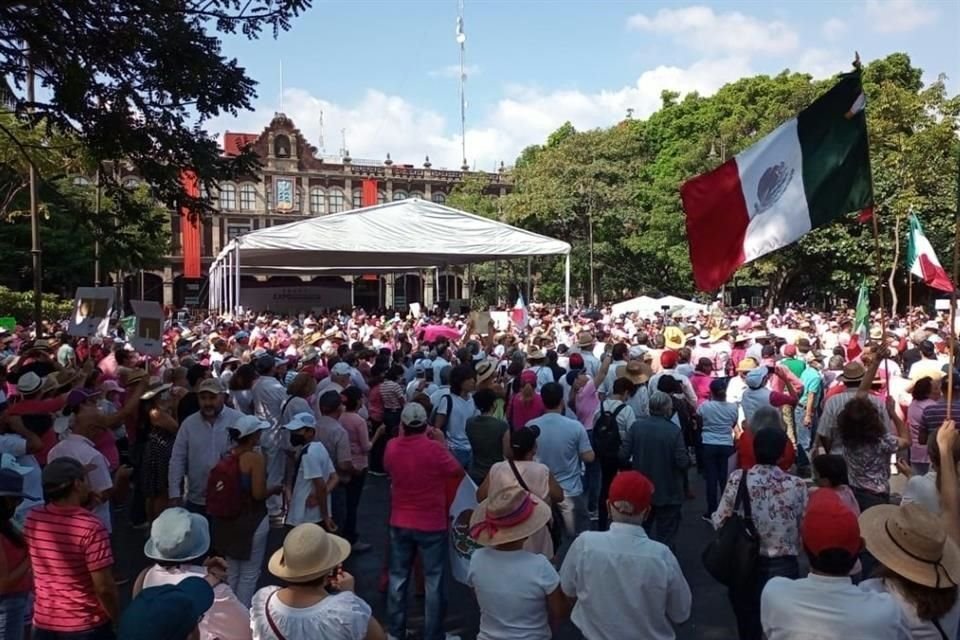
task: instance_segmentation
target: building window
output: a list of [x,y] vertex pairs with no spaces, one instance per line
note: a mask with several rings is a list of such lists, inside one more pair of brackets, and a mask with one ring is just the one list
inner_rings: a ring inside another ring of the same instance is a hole
[[219,207],[221,211],[236,210],[236,187],[231,184],[221,184],[219,190]]
[[344,211],[346,206],[344,192],[340,189],[334,188],[329,190],[329,213],[336,213]]
[[250,211],[255,209],[256,189],[254,185],[250,184],[245,184],[240,187],[240,209],[246,211]]
[[317,188],[312,188],[309,193],[310,213],[316,215],[323,214],[325,211],[325,196],[323,189]]
[[90,180],[85,177],[81,176],[75,176],[72,181],[75,186],[83,187],[88,186],[91,184]]
[[352,194],[352,208],[357,209],[363,207],[362,200],[362,189],[353,189]]
[[240,236],[250,232],[251,228],[249,224],[227,224],[227,240],[228,242]]
[[386,193],[383,191],[378,191],[378,195],[377,198],[378,204],[385,204],[387,200],[386,199]]
[[408,194],[404,191],[400,190],[393,190],[393,200],[396,201],[404,200],[408,198]]
[[130,177],[123,180],[122,184],[124,188],[134,190],[138,188],[141,182],[136,178]]
[[411,199],[415,198],[420,199],[424,199],[424,197],[422,193],[414,191],[409,194],[409,198]]
[[446,200],[446,195],[441,191],[433,192],[431,197],[433,202],[440,204],[445,204]]

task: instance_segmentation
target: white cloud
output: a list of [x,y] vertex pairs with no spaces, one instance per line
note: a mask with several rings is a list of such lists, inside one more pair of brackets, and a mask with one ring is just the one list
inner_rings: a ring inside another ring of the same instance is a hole
[[875,31],[881,33],[907,32],[932,22],[936,19],[937,13],[930,4],[917,0],[866,0],[865,11],[868,25]]
[[[431,70],[427,73],[429,77],[440,78],[458,78],[460,74],[460,65],[452,64],[436,69]],[[466,65],[464,68],[464,72],[468,77],[477,75],[480,73],[480,69],[479,65]]]
[[639,13],[628,18],[627,25],[629,29],[670,35],[682,45],[714,54],[718,52],[740,54],[752,52],[777,54],[795,50],[799,41],[797,33],[781,21],[765,22],[738,12],[716,14],[711,7],[703,6],[691,6],[679,9],[661,9],[652,17]]
[[802,52],[794,68],[797,72],[808,73],[815,79],[823,79],[832,77],[837,74],[852,70],[852,57],[849,53],[844,53],[816,48],[810,48]]
[[835,40],[847,32],[848,27],[845,21],[835,17],[832,17],[825,21],[821,28],[823,35],[828,39]]

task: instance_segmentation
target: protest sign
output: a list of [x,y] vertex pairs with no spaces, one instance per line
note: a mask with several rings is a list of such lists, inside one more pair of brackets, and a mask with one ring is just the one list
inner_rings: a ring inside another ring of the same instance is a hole
[[146,355],[155,356],[162,356],[162,338],[164,317],[161,305],[157,302],[139,301],[131,301],[131,305],[134,311],[136,319],[134,331],[128,337],[129,342],[137,351]]
[[68,335],[80,337],[106,337],[108,333],[110,316],[113,309],[115,292],[114,287],[77,287],[75,299],[68,329]]

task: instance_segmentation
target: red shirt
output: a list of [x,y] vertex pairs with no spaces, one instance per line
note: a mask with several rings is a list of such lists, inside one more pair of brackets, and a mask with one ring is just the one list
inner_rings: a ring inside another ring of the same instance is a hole
[[454,457],[443,445],[431,440],[422,434],[404,435],[390,440],[386,446],[384,457],[384,467],[391,478],[391,503],[390,526],[426,532],[446,531],[448,523],[448,510],[445,490],[449,480],[463,477],[464,470]]
[[[736,443],[739,468],[747,470],[753,467],[756,463],[753,444],[754,434],[746,428]],[[782,470],[787,471],[791,468],[795,461],[796,455],[796,451],[794,446],[791,442],[787,441],[784,451],[777,464]]]
[[[26,547],[20,547],[15,544],[5,536],[0,535],[0,554],[2,554],[8,571],[11,571],[20,565],[27,557],[28,553]],[[0,591],[0,595],[4,595],[26,593],[30,592],[32,588],[32,573],[28,570],[19,581],[19,582],[6,589]]]
[[20,401],[10,406],[7,413],[12,416],[43,415],[51,416],[50,428],[40,435],[42,446],[41,450],[34,455],[41,466],[46,466],[48,452],[57,444],[57,435],[52,426],[52,414],[60,412],[64,407],[67,395],[62,395],[57,397],[46,399],[29,399]]
[[81,507],[71,507],[49,504],[29,511],[24,529],[24,536],[27,541],[35,583],[34,625],[41,629],[59,632],[76,632],[94,629],[111,621],[101,606],[95,594],[91,573],[112,566],[113,560],[108,532],[96,515]]

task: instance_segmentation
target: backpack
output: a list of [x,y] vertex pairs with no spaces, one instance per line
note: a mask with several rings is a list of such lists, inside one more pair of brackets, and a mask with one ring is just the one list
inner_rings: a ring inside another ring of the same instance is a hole
[[617,420],[619,413],[627,406],[624,402],[612,412],[606,410],[601,402],[601,410],[593,425],[594,450],[599,459],[610,460],[617,459],[619,455],[622,441]]
[[228,519],[237,517],[242,513],[244,496],[241,485],[241,473],[239,461],[239,456],[231,453],[223,458],[213,467],[208,477],[206,497],[206,511],[209,516]]
[[432,409],[429,419],[429,424],[432,426],[436,424],[436,419],[439,412],[439,404],[445,401],[446,409],[446,422],[443,430],[446,431],[449,425],[451,415],[453,407],[452,396],[448,393],[442,396],[437,406]]

